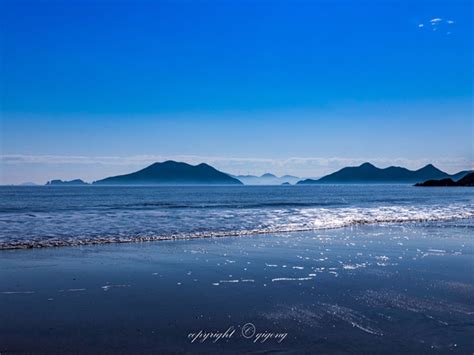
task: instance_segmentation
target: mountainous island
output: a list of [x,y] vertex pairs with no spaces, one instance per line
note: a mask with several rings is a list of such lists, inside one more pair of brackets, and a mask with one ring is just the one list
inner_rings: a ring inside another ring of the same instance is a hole
[[297,182],[299,185],[312,184],[333,184],[356,183],[414,183],[434,179],[443,179],[450,178],[456,180],[463,177],[469,173],[469,171],[464,171],[451,175],[442,171],[431,164],[429,164],[417,170],[411,170],[401,167],[392,166],[387,168],[378,168],[368,162],[356,167],[346,167],[334,173],[325,176],[319,179],[308,179]]
[[216,185],[242,185],[242,182],[204,163],[194,166],[186,163],[173,161],[167,161],[159,163],[155,163],[141,170],[128,174],[110,177],[93,182],[94,185]]
[[428,187],[432,187],[455,186],[474,186],[474,172],[470,172],[472,173],[469,173],[465,176],[457,181],[452,180],[454,179],[449,178],[438,180],[429,180],[422,183],[416,183],[415,186]]

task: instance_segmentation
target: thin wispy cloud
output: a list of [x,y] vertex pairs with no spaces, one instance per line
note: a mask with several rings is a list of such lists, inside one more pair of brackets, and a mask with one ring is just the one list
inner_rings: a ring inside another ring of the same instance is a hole
[[[10,155],[0,155],[0,162],[6,164],[61,164],[65,165],[72,164],[78,164],[87,165],[91,164],[114,165],[140,165],[159,161],[172,160],[183,161],[192,164],[206,162],[220,163],[224,162],[229,163],[240,163],[271,164],[279,166],[283,166],[297,164],[317,164],[323,166],[334,164],[346,164],[369,161],[384,164],[406,163],[410,165],[422,164],[430,160],[428,159],[382,158],[361,157],[357,158],[329,157],[293,157],[280,159],[268,158],[246,157],[227,157],[196,155],[143,155],[121,156],[109,156],[55,155],[30,155],[12,154]],[[442,162],[453,161],[453,159],[437,159]],[[459,158],[454,161],[458,161],[467,162],[465,158]]]
[[[445,30],[447,35],[451,35],[450,27],[451,29],[451,25],[455,24],[455,21],[450,19],[446,20],[440,17],[435,17],[437,18],[433,18],[426,22],[428,25],[432,25],[427,28],[430,29],[431,27],[431,31],[435,32],[439,30]],[[425,23],[420,23],[416,26],[420,29],[425,29]]]

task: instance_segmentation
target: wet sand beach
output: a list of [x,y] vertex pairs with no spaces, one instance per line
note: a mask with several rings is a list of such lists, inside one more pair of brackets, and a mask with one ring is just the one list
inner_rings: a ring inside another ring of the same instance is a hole
[[2,251],[0,261],[0,353],[99,353],[202,352],[217,351],[229,353],[262,352],[381,353],[413,352],[468,353],[473,349],[474,282],[473,277],[474,264],[472,232],[474,224],[471,219],[454,221],[373,225],[299,233],[285,233],[250,236],[91,246]]

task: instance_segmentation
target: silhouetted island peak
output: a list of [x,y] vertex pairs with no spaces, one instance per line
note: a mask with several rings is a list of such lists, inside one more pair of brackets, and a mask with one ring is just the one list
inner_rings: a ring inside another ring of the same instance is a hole
[[194,166],[183,162],[178,162],[170,160],[163,162],[156,162],[141,170],[128,174],[110,177],[100,180],[94,182],[94,184],[107,185],[216,185],[241,185],[242,182],[220,171],[205,163],[202,163]]
[[325,176],[319,179],[308,179],[297,182],[301,185],[307,184],[336,183],[334,184],[355,183],[413,183],[433,179],[438,179],[451,178],[455,176],[461,178],[469,172],[460,172],[454,175],[450,175],[442,171],[431,164],[429,164],[417,170],[410,170],[404,167],[392,166],[385,168],[379,168],[370,163],[366,162],[359,166],[343,168],[331,174]]

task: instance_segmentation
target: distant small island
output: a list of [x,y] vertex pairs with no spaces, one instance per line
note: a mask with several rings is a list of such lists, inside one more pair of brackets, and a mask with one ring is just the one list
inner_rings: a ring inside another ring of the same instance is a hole
[[416,186],[425,187],[436,187],[465,186],[463,187],[470,186],[474,186],[474,172],[468,174],[462,178],[457,181],[455,181],[450,178],[438,180],[429,180],[422,183],[418,183],[414,185]]
[[25,186],[27,187],[38,186],[38,184],[31,182],[25,182],[18,185],[21,186]]
[[89,184],[80,179],[76,179],[68,181],[64,181],[59,179],[56,179],[54,180],[49,181],[45,184],[48,186],[76,186],[87,185]]
[[155,163],[139,171],[128,174],[110,177],[93,182],[94,185],[242,185],[242,182],[214,168],[207,164],[203,163],[194,166],[186,163],[173,161],[168,161]]

